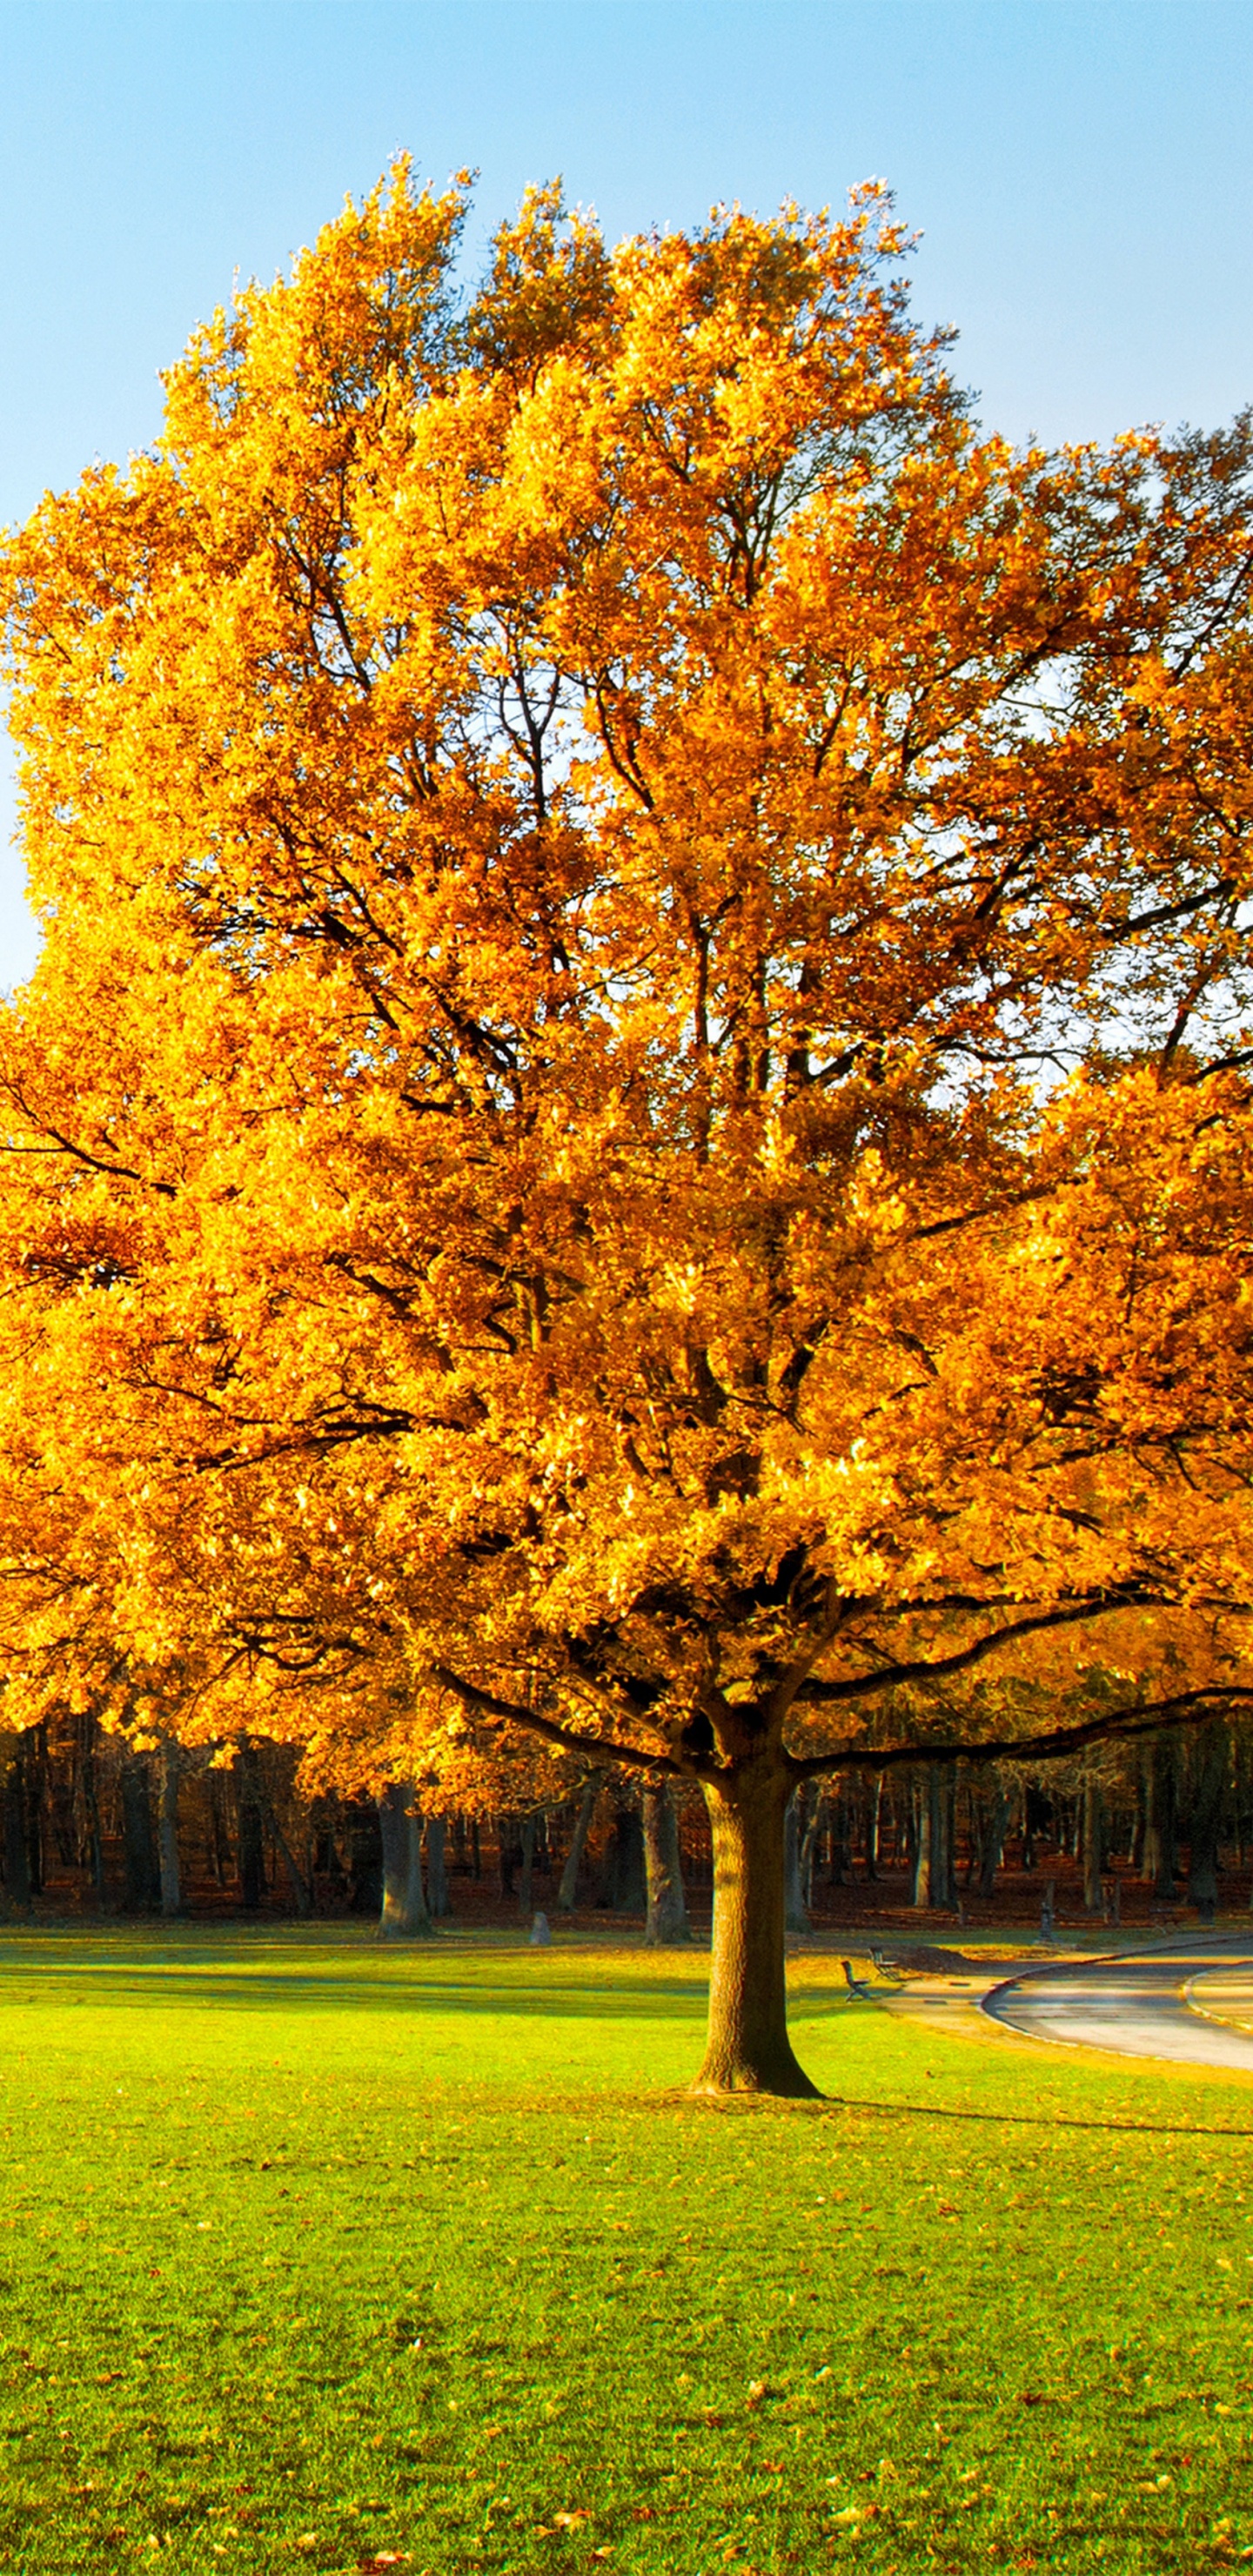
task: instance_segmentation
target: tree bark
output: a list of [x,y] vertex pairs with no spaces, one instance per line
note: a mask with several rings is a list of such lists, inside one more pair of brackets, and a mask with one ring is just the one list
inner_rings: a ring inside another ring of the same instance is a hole
[[412,1783],[391,1782],[377,1801],[383,1850],[382,1893],[379,1933],[381,1939],[430,1937],[434,1930],[423,1889],[421,1865],[422,1818],[416,1804],[416,1793]]
[[175,1917],[181,1912],[181,1888],[178,1837],[178,1794],[180,1771],[180,1752],[176,1743],[167,1738],[161,1750],[158,1836],[160,1904],[163,1917]]
[[590,1776],[585,1786],[560,1882],[556,1909],[561,1912],[573,1911],[576,1900],[578,1876],[604,1775],[598,1772]]
[[784,1925],[784,1816],[791,1788],[786,1775],[757,1762],[746,1762],[704,1786],[714,1854],[714,1908],[707,2045],[694,2090],[712,2092],[761,2092],[791,2098],[817,2098],[817,2089],[795,2059],[787,2031]]
[[643,1790],[642,1817],[646,1872],[647,1906],[645,1938],[646,1946],[679,1946],[690,1939],[682,1871],[677,1812],[669,1786]]

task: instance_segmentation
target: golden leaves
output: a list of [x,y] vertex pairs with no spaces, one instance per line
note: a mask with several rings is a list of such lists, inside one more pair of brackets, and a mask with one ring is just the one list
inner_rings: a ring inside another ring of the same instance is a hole
[[[402,165],[271,288],[249,288],[172,370],[160,453],[45,504],[4,557],[30,868],[49,923],[44,964],[0,1038],[6,1454],[0,1485],[14,1690],[166,1691],[203,1736],[262,1721],[346,1776],[537,1782],[578,1753],[521,1751],[429,1679],[447,1669],[574,1734],[672,1754],[693,1707],[768,1705],[796,1748],[832,1741],[804,1695],[963,1648],[1023,1607],[1089,1606],[1105,1670],[1237,1669],[1247,1589],[1249,1140],[1242,1060],[1207,1074],[1203,1029],[1243,1025],[1236,847],[1248,816],[1247,665],[1236,446],[1018,455],[976,436],[894,287],[904,241],[874,189],[843,220],[719,212],[703,230],[606,246],[551,188],[529,195],[462,322],[449,296],[464,190],[416,194]],[[1006,1647],[1006,1671],[1057,1675],[1040,1645]]]

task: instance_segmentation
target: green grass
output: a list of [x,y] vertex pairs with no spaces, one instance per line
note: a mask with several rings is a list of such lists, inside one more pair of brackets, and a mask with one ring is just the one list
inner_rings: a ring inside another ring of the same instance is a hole
[[980,2033],[944,2037],[837,1994],[838,1960],[798,1967],[797,2046],[835,2104],[702,2109],[678,2094],[698,2059],[703,1962],[622,1950],[530,1951],[472,1939],[398,1955],[328,1931],[54,1933],[39,1929],[0,1940],[0,2568],[32,2572],[356,2570],[393,2551],[414,2570],[718,2576],[724,2571],[1032,2569],[1191,2576],[1253,2554],[1253,2083],[1085,2059]]

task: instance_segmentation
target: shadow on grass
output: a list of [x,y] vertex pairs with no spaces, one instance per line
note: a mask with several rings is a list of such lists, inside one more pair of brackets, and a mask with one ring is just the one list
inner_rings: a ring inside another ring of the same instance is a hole
[[[703,2020],[707,2007],[707,1975],[703,1963],[689,1974],[635,1975],[587,1959],[582,1975],[516,1954],[472,1958],[424,1949],[381,1957],[350,1948],[333,1964],[263,1963],[245,1942],[206,1957],[181,1946],[158,1954],[138,1941],[106,1942],[87,1935],[0,1943],[0,2008],[89,2004],[93,2009],[186,2007],[249,2012],[294,2011],[534,2018]],[[812,2017],[812,2002],[806,1997],[803,2016]]]

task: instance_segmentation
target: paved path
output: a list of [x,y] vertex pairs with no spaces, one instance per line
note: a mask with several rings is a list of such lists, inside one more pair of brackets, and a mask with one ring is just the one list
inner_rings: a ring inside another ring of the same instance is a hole
[[[1253,1946],[1202,1938],[1151,1954],[1062,1963],[1007,1980],[982,1997],[982,2009],[992,2017],[1031,2036],[1136,2055],[1253,2072]],[[1248,2029],[1230,2026],[1232,2020],[1248,2022]]]

